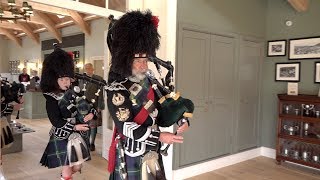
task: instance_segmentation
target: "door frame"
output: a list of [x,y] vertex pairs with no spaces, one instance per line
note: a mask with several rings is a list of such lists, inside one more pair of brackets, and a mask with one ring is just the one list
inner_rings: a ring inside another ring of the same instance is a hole
[[[107,149],[102,151],[102,157],[108,160],[109,148],[111,144],[112,140],[113,133],[113,129],[111,130],[107,128],[111,125],[113,128],[114,126],[114,124],[112,118],[110,122],[110,114],[107,108],[106,108],[102,114],[102,119],[104,120],[102,123],[102,148],[105,149]],[[108,81],[109,67],[110,69],[109,65],[111,60],[111,55],[106,41],[105,40],[104,47],[104,55],[103,59],[104,69],[104,75],[103,79],[107,81]],[[106,92],[105,92],[104,101],[107,107],[107,97]],[[104,31],[104,39],[107,39],[107,35],[108,31],[109,30]]]

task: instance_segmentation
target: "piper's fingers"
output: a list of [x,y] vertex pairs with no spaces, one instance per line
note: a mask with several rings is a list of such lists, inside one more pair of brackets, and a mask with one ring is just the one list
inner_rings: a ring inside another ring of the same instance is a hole
[[183,139],[173,139],[172,142],[175,143],[183,143]]

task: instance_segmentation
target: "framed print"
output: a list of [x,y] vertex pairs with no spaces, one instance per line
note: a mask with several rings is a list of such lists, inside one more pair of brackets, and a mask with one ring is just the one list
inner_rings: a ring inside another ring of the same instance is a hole
[[299,82],[300,80],[300,62],[296,63],[276,63],[276,67],[275,80],[278,81],[295,82]]
[[276,41],[268,41],[268,52],[267,56],[269,57],[276,56],[285,56],[286,54],[286,42],[288,41],[284,40],[278,40]]
[[289,60],[306,59],[311,59],[320,58],[320,37],[311,37],[307,38],[291,39],[289,41]]
[[320,62],[315,62],[315,67],[314,82],[316,83],[320,83]]

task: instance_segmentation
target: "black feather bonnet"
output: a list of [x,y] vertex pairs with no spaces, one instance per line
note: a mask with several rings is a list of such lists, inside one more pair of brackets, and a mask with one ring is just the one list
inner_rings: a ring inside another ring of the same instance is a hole
[[[132,74],[132,63],[134,56],[134,54],[145,53],[149,56],[153,56],[159,47],[160,43],[160,36],[157,30],[158,22],[159,22],[158,18],[152,15],[150,10],[144,12],[138,11],[132,11],[125,14],[118,20],[112,22],[112,27],[109,26],[108,39],[107,39],[109,48],[112,56],[111,62],[111,66],[110,70],[109,79],[118,79],[127,77]],[[111,74],[118,77],[116,78],[110,77]]]
[[54,92],[59,90],[59,87],[57,82],[58,78],[65,77],[75,78],[74,77],[74,63],[72,58],[70,54],[60,48],[60,47],[56,46],[53,52],[46,57],[43,63],[43,67],[42,72],[40,86],[43,92]]

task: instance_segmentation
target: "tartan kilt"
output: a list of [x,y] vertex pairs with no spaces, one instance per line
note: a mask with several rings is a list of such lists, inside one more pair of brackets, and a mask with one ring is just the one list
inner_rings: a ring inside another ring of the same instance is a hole
[[[68,139],[59,140],[52,135],[50,138],[49,142],[44,152],[40,161],[41,165],[50,168],[55,168],[61,166],[65,166],[69,165],[69,162],[67,150]],[[88,139],[88,137],[84,135],[87,133],[83,134],[81,134],[87,145]],[[87,160],[87,161],[91,160],[91,156]],[[89,155],[90,156],[90,151],[88,151]]]
[[65,139],[61,140],[57,139],[52,135],[50,138],[50,139],[44,152],[40,161],[41,165],[50,168],[56,168],[56,167],[69,165],[69,161],[67,157],[67,149],[68,139]]
[[[127,155],[125,155],[126,166],[127,166],[128,179],[133,180],[140,180],[141,178],[141,166],[142,156],[135,157],[131,157]],[[119,148],[117,148],[116,155],[116,161],[115,170],[110,174],[109,179],[110,180],[122,180],[119,170],[120,164],[119,152],[120,152]]]

